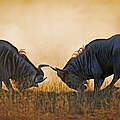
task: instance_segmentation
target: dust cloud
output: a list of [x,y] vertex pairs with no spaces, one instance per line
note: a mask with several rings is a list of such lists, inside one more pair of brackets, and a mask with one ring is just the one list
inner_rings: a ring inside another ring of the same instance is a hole
[[[1,0],[0,3],[0,39],[4,39],[9,41],[19,49],[26,49],[27,54],[30,59],[36,66],[42,63],[46,63],[50,64],[54,66],[63,67],[69,58],[71,57],[72,53],[80,47],[97,38],[105,38],[110,37],[115,34],[119,33],[120,26],[119,21],[120,15],[119,17],[118,11],[120,10],[118,1],[110,0],[95,1],[85,0],[10,0],[12,1],[6,0]],[[45,68],[45,72],[50,76],[51,72]],[[54,74],[56,73],[51,73]]]

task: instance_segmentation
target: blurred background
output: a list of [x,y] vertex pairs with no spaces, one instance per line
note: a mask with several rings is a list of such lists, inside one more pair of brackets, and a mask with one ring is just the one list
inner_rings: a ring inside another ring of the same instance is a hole
[[[120,29],[120,13],[119,15],[120,7],[120,1],[118,0],[60,0],[0,0],[0,39],[4,39],[9,41],[19,49],[25,49],[30,60],[37,66],[40,64],[45,63],[62,68],[65,64],[71,57],[73,52],[78,49],[82,46],[97,38],[106,38],[110,37],[115,34],[118,34]],[[59,78],[57,78],[56,73],[47,68],[44,68],[45,74],[48,78],[47,80],[40,84],[39,90],[52,90],[59,91],[65,89],[66,90],[71,90],[63,84]],[[92,81],[89,86],[94,85]],[[107,83],[111,81],[109,80]]]

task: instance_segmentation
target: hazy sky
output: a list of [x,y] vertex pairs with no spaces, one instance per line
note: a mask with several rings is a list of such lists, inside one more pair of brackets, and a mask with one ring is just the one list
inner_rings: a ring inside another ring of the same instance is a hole
[[120,17],[119,13],[120,9],[120,2],[116,0],[78,0],[0,0],[0,38],[5,39],[9,41],[19,49],[23,48],[26,49],[28,55],[32,62],[36,65],[42,63],[46,63],[50,64],[54,66],[63,67],[63,66],[71,56],[73,52],[83,45],[84,45],[93,40],[97,38],[105,38],[110,37],[120,31]]
[[97,2],[89,0],[19,0],[3,1],[0,2],[0,35],[1,39],[5,39],[13,43],[16,47],[21,48],[25,48],[33,61],[37,64],[40,62],[49,62],[53,61],[54,57],[58,57],[60,56],[66,57],[64,61],[68,60],[74,50],[78,49],[81,46],[88,43],[90,41],[97,38],[103,38],[112,36],[114,34],[119,33],[119,14],[116,13],[119,11],[119,6],[118,2],[111,0],[102,0],[102,2]]

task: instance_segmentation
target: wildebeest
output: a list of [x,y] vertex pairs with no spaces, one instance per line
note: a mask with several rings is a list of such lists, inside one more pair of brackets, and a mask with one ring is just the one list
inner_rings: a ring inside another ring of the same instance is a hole
[[14,92],[14,90],[10,81],[10,79],[15,80],[16,89],[17,87],[21,92],[21,90],[29,88],[35,86],[37,87],[39,82],[42,82],[45,78],[44,79],[44,74],[42,70],[41,71],[41,67],[37,68],[32,64],[25,54],[22,54],[21,50],[20,53],[17,48],[7,41],[3,40],[0,40],[0,89],[2,89],[2,81],[3,81],[7,88],[13,92]]
[[63,69],[55,68],[54,68],[50,66],[53,70],[57,71],[57,74],[61,79],[64,82],[71,88],[78,90],[85,88],[84,83],[86,83],[86,80],[93,79],[94,79],[94,91],[99,91],[103,82],[105,78],[113,74],[114,74],[114,76],[112,82],[102,91],[106,90],[110,90],[111,88],[115,88],[114,84],[115,84],[120,77],[120,34],[118,34],[106,39],[98,39],[94,40],[85,46],[84,50],[77,56],[70,59],[64,67]]

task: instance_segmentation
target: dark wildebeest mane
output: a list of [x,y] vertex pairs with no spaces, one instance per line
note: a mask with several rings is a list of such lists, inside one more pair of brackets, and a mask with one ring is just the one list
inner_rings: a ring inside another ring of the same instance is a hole
[[89,49],[89,45],[90,46],[95,42],[103,40],[109,40],[111,38],[107,39],[97,39],[93,41],[92,41],[84,46],[84,45],[77,50],[73,52],[75,53],[72,54],[72,56],[69,60],[64,67],[64,70],[70,63],[71,65],[71,61],[74,59],[76,59],[76,57],[80,56],[85,50]]
[[21,49],[18,51],[18,49],[9,42],[5,40],[0,40],[0,41],[5,42],[11,46],[14,50],[14,51],[18,52],[19,55],[23,58],[28,62],[30,63],[28,64],[30,64],[36,69],[38,69],[34,66],[33,62],[32,64],[31,62],[26,55],[26,53],[25,49]]
[[38,70],[32,62],[31,64],[31,62],[26,55],[26,53],[25,49],[20,49],[18,52],[18,49],[9,42],[4,40],[0,40],[1,41],[5,42],[14,48],[15,51],[16,49],[16,53],[17,51],[19,55],[23,58],[30,64],[38,71]]
[[77,51],[74,51],[73,55],[72,53],[72,58],[74,58],[78,56],[85,50],[85,46],[80,47]]
[[70,65],[71,60],[76,58],[78,56],[85,50],[86,46],[84,46],[80,47],[77,51],[73,51],[75,52],[73,53],[71,58],[69,60],[64,67],[64,70],[66,68],[69,63]]
[[[25,49],[21,49],[19,50],[9,42],[5,40],[0,40],[0,42],[6,43],[5,44],[10,46],[10,51],[8,52],[11,52],[11,56],[13,56],[13,53],[16,52],[18,56],[20,56],[25,60],[31,65],[35,68],[34,69],[38,71],[39,72],[37,68],[35,66],[28,58],[26,55],[26,53]],[[3,48],[6,49],[7,49],[7,45],[6,47]]]
[[30,64],[39,72],[38,70],[32,62],[31,64],[31,62],[26,55],[26,53],[25,49],[20,49],[18,52],[22,58],[23,58]]

